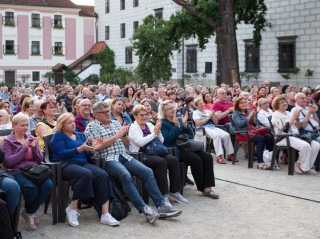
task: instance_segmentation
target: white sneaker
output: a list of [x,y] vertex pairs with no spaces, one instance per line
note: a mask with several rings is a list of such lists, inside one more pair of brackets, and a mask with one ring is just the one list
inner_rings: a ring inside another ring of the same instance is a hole
[[188,204],[188,200],[181,195],[180,192],[171,193],[171,191],[168,195],[169,200],[177,202],[181,204]]
[[79,226],[78,216],[80,216],[80,215],[77,211],[77,210],[72,209],[68,206],[65,211],[66,211],[66,215],[68,223],[70,226],[75,227]]
[[105,224],[111,226],[116,226],[120,225],[120,222],[115,219],[110,213],[105,213],[107,214],[102,214],[101,217],[100,223]]
[[163,195],[165,203],[166,204],[172,207],[172,206],[168,198],[168,194],[164,195]]

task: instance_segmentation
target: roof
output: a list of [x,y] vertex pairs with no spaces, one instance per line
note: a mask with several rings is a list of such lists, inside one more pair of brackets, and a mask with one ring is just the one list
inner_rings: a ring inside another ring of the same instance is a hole
[[35,6],[53,7],[64,8],[80,8],[80,7],[69,0],[0,0],[0,4],[20,5]]
[[68,66],[69,69],[73,69],[74,68],[81,63],[91,57],[92,57],[92,55],[96,54],[104,50],[107,46],[105,42],[103,41],[99,42],[97,42],[89,51],[79,58],[74,62]]
[[95,17],[97,17],[97,13],[94,12],[94,6],[80,5],[77,6],[81,9],[79,13],[79,17],[80,16]]
[[56,64],[53,68],[52,66],[52,71],[57,71],[62,69],[67,70],[68,68],[65,64],[61,64],[60,63]]

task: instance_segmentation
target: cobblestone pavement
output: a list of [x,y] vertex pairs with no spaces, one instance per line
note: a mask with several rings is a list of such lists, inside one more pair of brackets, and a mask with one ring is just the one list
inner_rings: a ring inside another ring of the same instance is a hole
[[24,220],[20,219],[20,227],[24,238],[55,238],[76,239],[89,238],[93,239],[100,238],[176,238],[274,238],[313,238],[320,238],[320,172],[315,176],[299,175],[287,176],[287,165],[280,165],[282,169],[275,171],[267,171],[247,168],[247,161],[241,160],[236,164],[219,165],[215,163],[216,186],[214,190],[220,193],[220,200],[214,200],[201,196],[193,186],[185,186],[184,194],[189,200],[189,205],[173,205],[183,209],[182,215],[176,219],[166,220],[158,220],[153,226],[146,222],[143,215],[139,215],[133,207],[128,217],[121,221],[121,226],[114,228],[100,224],[93,209],[85,209],[80,211],[80,227],[74,228],[62,223],[52,226],[51,221],[51,212],[46,215],[41,215],[41,224],[36,232],[29,232],[24,229]]

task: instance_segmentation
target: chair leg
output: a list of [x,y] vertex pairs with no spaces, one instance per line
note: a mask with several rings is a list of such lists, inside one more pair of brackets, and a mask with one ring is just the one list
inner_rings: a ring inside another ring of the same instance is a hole
[[234,165],[235,163],[235,159],[236,161],[237,154],[239,147],[239,142],[237,141],[235,141],[234,146],[234,155],[232,164]]
[[288,175],[294,175],[294,168],[296,156],[296,150],[290,147],[287,151],[288,151]]
[[279,154],[279,150],[277,146],[275,145],[274,144],[272,155],[271,166],[271,170],[275,169],[274,168],[275,161],[277,157]]
[[20,215],[21,205],[22,197],[22,193],[20,192],[19,198],[17,206],[13,215],[14,229],[16,232],[18,229],[18,227]]
[[319,172],[320,170],[320,153],[318,153],[315,163],[315,170]]
[[249,156],[248,163],[248,168],[253,168],[253,166],[254,152],[255,146],[253,142],[249,142],[248,145]]
[[180,163],[180,170],[181,186],[181,195],[183,195],[183,193],[184,185],[186,184],[186,180],[188,167],[185,163],[181,162]]

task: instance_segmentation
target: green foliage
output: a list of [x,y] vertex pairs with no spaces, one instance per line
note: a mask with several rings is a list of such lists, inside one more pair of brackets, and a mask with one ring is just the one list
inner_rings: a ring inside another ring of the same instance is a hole
[[101,80],[103,83],[116,84],[122,87],[126,84],[135,80],[134,74],[131,69],[122,68],[118,68],[112,73],[108,73],[101,76]]
[[69,68],[66,72],[65,74],[64,72],[64,77],[67,82],[70,82],[70,84],[77,84],[75,85],[79,84],[79,82],[78,78],[74,72],[70,69]]
[[102,76],[106,74],[109,74],[114,72],[116,67],[115,62],[115,54],[108,46],[106,49],[94,55],[98,62],[101,66],[100,75]]
[[307,78],[308,76],[308,79],[313,76],[314,71],[310,69],[307,69],[305,75]]
[[83,81],[87,82],[92,85],[97,85],[99,81],[100,80],[98,75],[96,74],[92,74]]
[[291,79],[291,75],[289,73],[285,73],[280,75],[286,80]]
[[158,80],[168,80],[172,74],[171,73],[171,66],[170,57],[174,49],[174,45],[169,33],[166,20],[156,18],[150,14],[143,20],[143,24],[139,26],[138,30],[135,33],[132,38],[133,49],[135,50],[135,55],[139,56],[139,63],[135,71],[146,83],[151,84]]
[[300,68],[296,67],[294,68],[293,68],[289,71],[293,74],[296,75],[300,72]]

